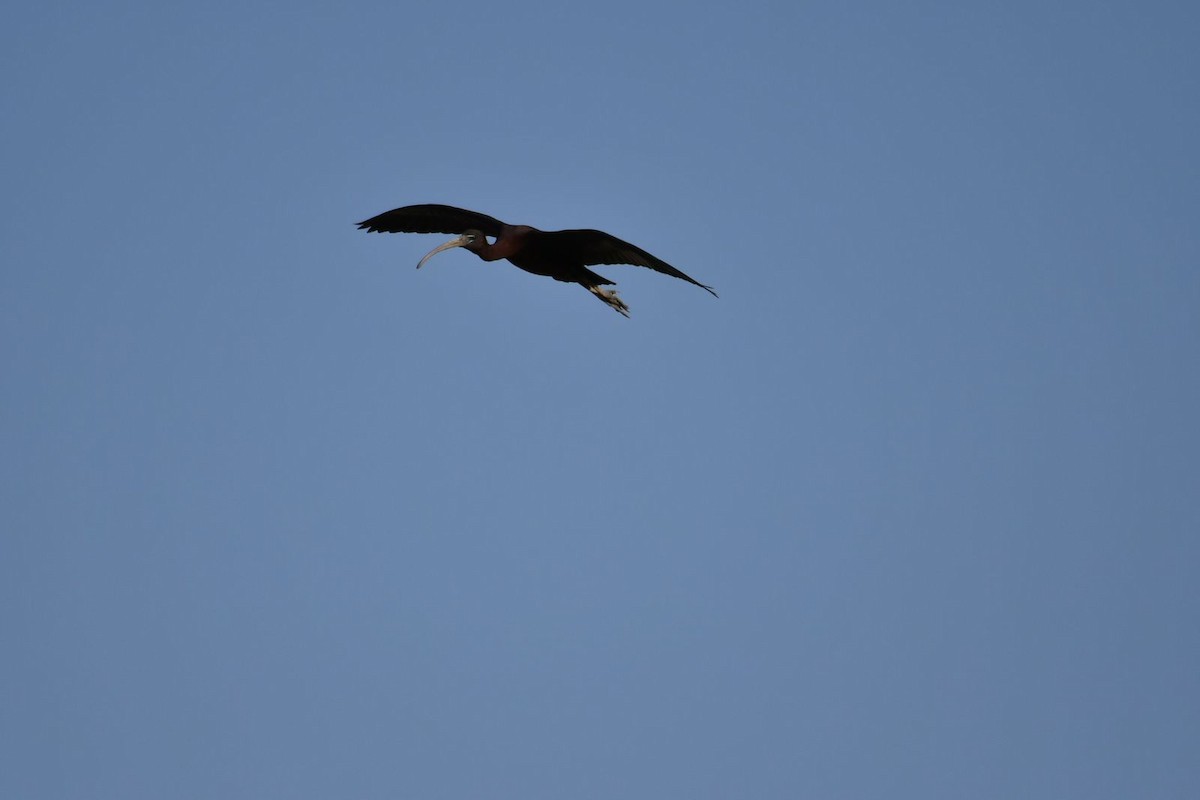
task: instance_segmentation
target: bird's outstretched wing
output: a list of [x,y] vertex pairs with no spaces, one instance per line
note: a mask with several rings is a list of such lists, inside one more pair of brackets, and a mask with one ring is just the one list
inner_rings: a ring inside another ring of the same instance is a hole
[[487,236],[498,237],[505,225],[493,217],[477,212],[440,204],[423,204],[397,208],[358,223],[358,228],[373,232],[439,233],[460,234],[471,229],[478,230]]
[[580,229],[539,233],[539,246],[552,253],[561,253],[564,261],[576,260],[582,256],[582,265],[625,264],[645,267],[664,274],[681,279],[704,289],[716,297],[716,292],[709,286],[699,282],[664,261],[634,245],[602,231],[591,229]]

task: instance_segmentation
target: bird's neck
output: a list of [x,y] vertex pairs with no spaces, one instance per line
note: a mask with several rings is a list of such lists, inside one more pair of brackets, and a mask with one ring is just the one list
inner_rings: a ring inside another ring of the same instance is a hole
[[508,226],[501,233],[494,243],[480,249],[477,254],[485,261],[492,261],[509,258],[520,251],[524,244],[527,237],[534,229],[528,226]]

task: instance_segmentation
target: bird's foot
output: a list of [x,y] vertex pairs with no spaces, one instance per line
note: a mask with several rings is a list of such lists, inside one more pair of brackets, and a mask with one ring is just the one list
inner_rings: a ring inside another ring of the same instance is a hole
[[618,296],[616,290],[606,290],[597,286],[587,286],[588,289],[599,298],[619,313],[628,318],[630,316],[628,307]]

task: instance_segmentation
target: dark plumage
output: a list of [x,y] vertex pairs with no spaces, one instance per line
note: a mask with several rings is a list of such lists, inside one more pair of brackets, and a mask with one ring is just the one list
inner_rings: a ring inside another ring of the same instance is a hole
[[[628,308],[613,290],[599,288],[614,283],[590,270],[588,266],[606,264],[627,264],[645,267],[699,286],[715,296],[715,291],[642,249],[602,231],[587,229],[543,231],[527,226],[512,226],[481,213],[439,204],[423,204],[394,209],[358,223],[358,228],[370,232],[443,233],[458,234],[455,238],[427,254],[417,265],[418,269],[436,253],[455,247],[465,247],[485,261],[505,259],[527,272],[550,277],[560,281],[578,283],[621,314],[628,316]],[[489,244],[486,237],[496,240]]]

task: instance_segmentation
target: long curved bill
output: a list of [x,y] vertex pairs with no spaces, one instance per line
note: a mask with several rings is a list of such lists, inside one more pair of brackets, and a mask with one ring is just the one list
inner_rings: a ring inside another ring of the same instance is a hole
[[461,235],[437,247],[428,253],[421,259],[416,268],[419,269],[430,259],[435,255],[443,251],[456,247],[464,246],[467,242],[467,236]]

